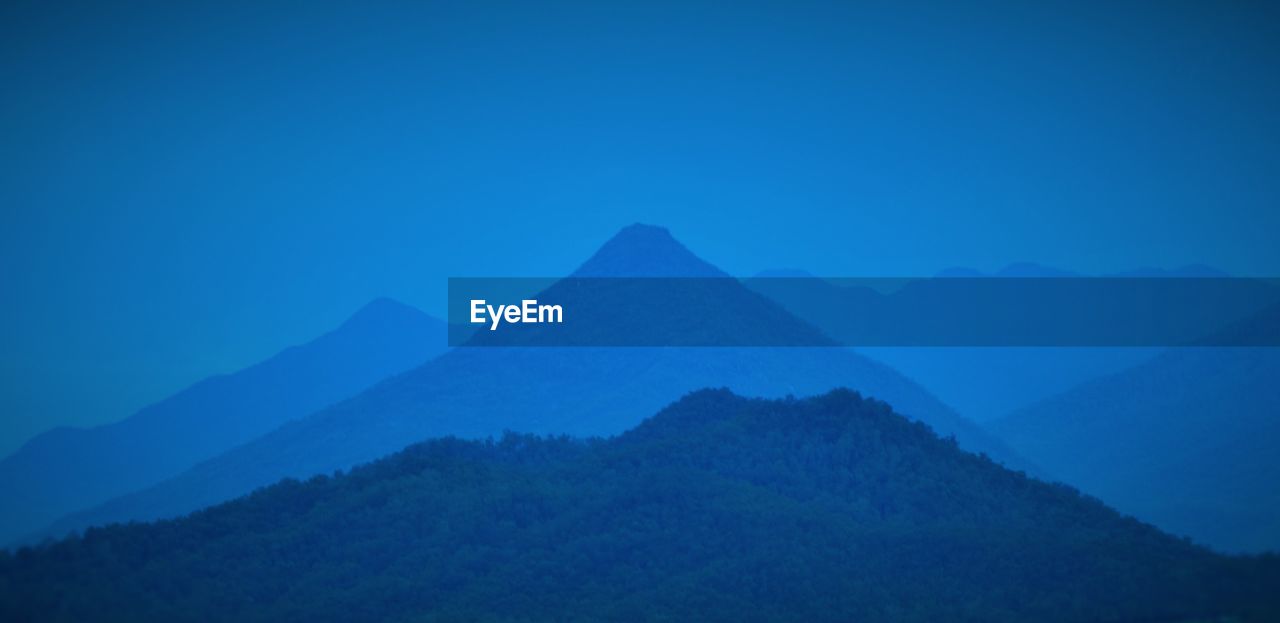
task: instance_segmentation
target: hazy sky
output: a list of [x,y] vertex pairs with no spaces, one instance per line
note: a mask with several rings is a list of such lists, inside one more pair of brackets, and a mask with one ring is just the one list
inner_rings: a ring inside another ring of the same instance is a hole
[[619,227],[637,221],[665,225],[693,250],[734,275],[785,265],[828,275],[922,275],[956,264],[988,269],[1025,259],[1090,272],[1204,262],[1237,274],[1280,274],[1280,13],[1259,3],[724,3],[383,3],[150,3],[6,3],[0,10],[0,281],[4,303],[0,313],[0,452],[51,425],[109,421],[210,373],[231,371],[330,328],[373,296],[388,295],[438,313],[449,275],[554,275],[566,273]]

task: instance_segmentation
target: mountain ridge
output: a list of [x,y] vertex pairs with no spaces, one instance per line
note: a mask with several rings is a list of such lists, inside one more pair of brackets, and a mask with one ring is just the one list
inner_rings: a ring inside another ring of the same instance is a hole
[[1177,620],[1234,616],[1264,622],[1277,613],[1278,560],[1226,558],[1161,533],[1066,487],[1039,482],[966,452],[876,400],[844,388],[806,399],[749,400],[722,388],[691,392],[617,436],[591,440],[511,434],[488,442],[443,438],[423,442],[347,473],[286,481],[175,521],[92,529],[83,536],[0,557],[0,613],[15,621],[37,612],[45,620],[95,620],[112,617],[251,621],[426,620],[562,621],[683,619],[846,621],[984,621]]
[[37,436],[0,461],[0,493],[11,502],[0,516],[0,543],[22,538],[62,516],[160,482],[203,460],[262,434],[279,424],[356,393],[372,382],[425,361],[445,349],[443,323],[409,306],[384,298],[371,301],[334,329],[306,343],[289,347],[240,371],[208,377],[117,422],[90,428],[60,427]]
[[1280,433],[1275,414],[1280,411],[1280,348],[1182,347],[1169,350],[1132,368],[1098,378],[1023,408],[988,424],[988,429],[1055,476],[1123,511],[1225,551],[1280,551],[1280,497],[1273,485],[1280,477],[1280,461],[1275,461],[1272,442]]
[[697,256],[671,235],[668,229],[659,226],[635,223],[623,228],[606,242],[575,270],[571,273],[569,277],[596,278],[726,278],[730,276]]
[[[288,424],[196,466],[173,479],[55,522],[44,534],[58,536],[90,525],[176,516],[242,494],[285,477],[304,477],[371,461],[419,440],[448,435],[479,439],[508,430],[539,434],[606,435],[622,431],[693,388],[724,385],[744,394],[770,397],[819,393],[837,386],[852,386],[890,401],[902,412],[930,424],[942,434],[954,434],[965,449],[987,453],[1021,469],[1034,469],[1002,444],[894,370],[841,348],[579,348],[487,346],[457,348],[415,369],[371,387],[362,394]],[[698,274],[707,274],[706,266],[662,229],[634,225],[605,243],[607,260],[584,272],[600,276],[603,269],[612,266],[634,278],[639,270],[668,271],[673,266],[689,266]],[[800,334],[810,330],[807,324],[731,279],[700,279],[715,285],[717,295],[745,302]],[[652,249],[666,249],[677,257],[672,261],[652,255]],[[677,314],[685,303],[677,299],[667,311]],[[625,284],[656,280],[621,280]]]

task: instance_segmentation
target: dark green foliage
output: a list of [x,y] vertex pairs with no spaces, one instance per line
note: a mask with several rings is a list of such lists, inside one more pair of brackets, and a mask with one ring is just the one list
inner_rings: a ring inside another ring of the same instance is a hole
[[710,389],[690,395],[622,436],[600,442],[510,435],[497,442],[433,440],[345,474],[279,484],[181,520],[89,530],[85,536],[0,558],[0,620],[465,621],[721,620],[730,621],[1048,621],[1173,620],[1229,615],[1268,621],[1279,612],[1265,598],[1280,585],[1276,559],[1220,557],[1116,513],[1068,488],[1040,483],[961,450],[881,403],[844,390],[807,400],[753,400]]
[[[851,350],[838,348],[687,348],[500,347],[458,347],[410,372],[388,379],[353,398],[298,419],[198,465],[169,480],[65,517],[41,534],[57,537],[92,526],[126,521],[171,518],[244,495],[288,476],[302,479],[382,458],[413,442],[449,436],[482,440],[510,429],[526,433],[610,437],[628,429],[690,391],[706,387],[726,387],[751,396],[814,395],[847,385],[890,402],[903,414],[954,436],[963,448],[987,453],[1007,465],[1033,470],[997,440],[955,412],[910,379]],[[661,228],[638,225],[626,228],[608,242],[568,280],[555,282],[543,300],[564,304],[576,320],[556,327],[572,329],[577,344],[609,343],[605,336],[632,335],[635,343],[732,344],[736,336],[767,339],[753,343],[830,344],[821,333],[698,258]],[[513,325],[475,340],[509,344],[538,343],[543,325]],[[641,300],[645,309],[590,321],[577,315],[585,305],[600,311],[628,310]],[[652,277],[704,277],[709,279],[636,279]],[[528,334],[511,333],[514,327],[534,328]],[[655,310],[666,319],[654,323]],[[731,313],[715,316],[717,307]]]

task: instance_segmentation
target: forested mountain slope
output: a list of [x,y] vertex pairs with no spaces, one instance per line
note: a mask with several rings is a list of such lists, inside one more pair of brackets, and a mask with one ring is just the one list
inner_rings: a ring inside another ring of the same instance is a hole
[[337,621],[361,620],[422,621],[779,620],[810,621],[1075,621],[1180,620],[1229,614],[1263,622],[1276,615],[1277,560],[1224,558],[1126,518],[1069,488],[1037,482],[965,451],[891,411],[890,406],[843,389],[805,400],[747,400],[720,389],[694,392],[620,437],[593,441],[511,435],[495,443],[446,439],[427,442],[344,475],[285,482],[180,520],[92,530],[84,537],[0,557],[0,617],[6,620]]
[[[680,274],[711,277],[706,299],[692,302],[679,298],[663,302],[662,308],[679,318],[690,303],[703,308],[718,301],[732,302],[740,323],[734,326],[678,325],[680,329],[732,332],[744,325],[761,327],[808,347],[758,348],[461,347],[351,399],[296,421],[208,461],[167,482],[58,522],[48,533],[60,536],[71,530],[118,521],[171,517],[237,496],[285,477],[305,477],[376,459],[420,440],[451,435],[477,439],[510,431],[546,434],[603,435],[620,433],[687,392],[703,387],[725,386],[748,396],[810,395],[844,385],[883,398],[910,417],[923,421],[944,435],[955,435],[962,447],[989,454],[1019,468],[1027,467],[1000,443],[894,370],[843,348],[823,347],[829,341],[817,331],[698,259],[661,228],[634,225],[620,232],[574,274],[595,278],[611,273],[624,277]],[[623,280],[623,287],[645,287],[644,283]],[[623,300],[640,300],[614,291]]]

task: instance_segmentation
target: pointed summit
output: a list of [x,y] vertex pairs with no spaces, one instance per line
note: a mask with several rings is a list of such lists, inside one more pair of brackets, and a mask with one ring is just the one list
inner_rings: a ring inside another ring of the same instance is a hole
[[378,297],[366,304],[358,310],[343,323],[339,330],[351,330],[387,326],[402,326],[408,324],[435,324],[439,322],[419,309],[387,297]]
[[622,229],[574,272],[573,276],[594,278],[607,277],[729,277],[726,273],[696,256],[673,237],[665,228],[637,223]]

